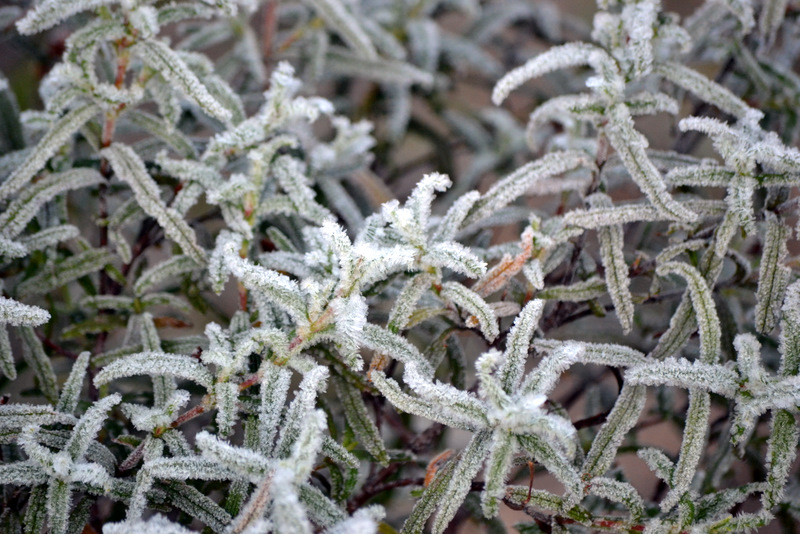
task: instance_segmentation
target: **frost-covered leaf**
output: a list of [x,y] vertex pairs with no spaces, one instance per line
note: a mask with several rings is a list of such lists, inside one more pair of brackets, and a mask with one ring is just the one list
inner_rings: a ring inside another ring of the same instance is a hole
[[780,345],[781,361],[780,374],[783,376],[792,376],[797,375],[800,370],[800,282],[794,282],[787,288],[783,306],[783,317],[781,323]]
[[[68,139],[88,121],[98,113],[98,108],[92,104],[86,104],[70,111],[53,124],[51,128],[25,160],[0,186],[0,199],[5,199],[20,189],[34,176]],[[47,4],[54,5],[58,3],[54,1]]]
[[51,317],[49,312],[41,308],[34,306],[26,305],[8,298],[0,296],[0,323],[7,324],[14,326],[38,326],[49,321]]
[[139,204],[146,213],[155,218],[164,229],[165,233],[179,245],[183,251],[199,264],[205,263],[205,252],[197,243],[195,234],[180,214],[173,209],[165,205],[161,199],[158,187],[153,179],[149,174],[142,160],[129,146],[117,142],[102,151],[104,155],[108,158],[117,176],[131,187]]
[[383,440],[378,429],[369,414],[359,391],[340,377],[334,377],[334,382],[348,422],[360,444],[377,460],[384,465],[388,465],[389,459]]
[[503,355],[503,360],[497,372],[497,376],[506,393],[511,394],[516,390],[522,377],[530,347],[530,342],[536,329],[544,308],[544,300],[536,299],[530,301],[522,310],[515,320],[507,338],[506,349]]
[[4,324],[0,324],[0,371],[10,380],[15,380],[17,376],[13,354],[7,328]]
[[633,121],[627,106],[619,103],[610,107],[607,113],[609,122],[605,130],[611,144],[616,150],[633,180],[646,195],[650,201],[664,217],[674,220],[689,221],[696,219],[696,214],[674,200],[668,192],[662,176],[648,157],[646,150],[648,146],[647,139],[635,129]]
[[72,256],[54,265],[47,265],[37,274],[25,280],[16,287],[21,295],[35,295],[47,293],[82,277],[95,272],[103,268],[107,265],[113,263],[114,255],[106,249],[96,249],[90,248]]
[[604,475],[610,467],[616,456],[618,448],[628,432],[636,423],[644,407],[646,399],[646,387],[639,385],[632,385],[626,381],[611,412],[595,438],[583,464],[582,469],[584,479]]
[[548,177],[559,175],[569,171],[583,167],[589,169],[593,168],[594,164],[585,153],[574,151],[550,153],[521,167],[495,184],[473,205],[465,219],[462,226],[466,227],[483,219],[508,205],[529,189],[538,181]]
[[546,74],[555,70],[584,65],[597,60],[591,56],[603,53],[599,48],[589,44],[576,42],[554,47],[531,59],[522,66],[516,68],[503,76],[495,85],[492,95],[492,100],[495,105],[500,105],[511,92],[529,80]]
[[709,364],[699,361],[691,362],[685,359],[668,358],[662,361],[656,361],[644,363],[631,368],[625,373],[625,380],[633,384],[660,385],[674,386],[689,389],[700,389],[712,392],[732,399],[739,388],[739,378],[736,372],[720,365]]
[[8,431],[18,431],[29,425],[48,425],[56,423],[67,424],[74,424],[76,420],[71,414],[62,413],[55,411],[53,407],[46,405],[16,404],[17,403],[0,405],[0,428],[4,433]]
[[641,519],[644,513],[644,503],[635,488],[628,483],[604,477],[597,477],[592,479],[590,489],[591,493],[600,497],[624,504],[629,510],[631,524],[637,524]]
[[35,8],[28,12],[24,18],[17,22],[17,27],[19,32],[24,35],[30,35],[48,29],[53,26],[77,13],[82,11],[95,9],[104,5],[111,4],[113,0],[45,0],[38,4]]
[[[499,334],[498,320],[491,308],[477,293],[456,282],[447,282],[442,286],[441,295],[444,299],[449,299],[472,314],[477,320],[485,337],[492,342]],[[469,325],[471,317],[466,323]]]
[[88,449],[95,438],[107,416],[107,412],[121,401],[122,397],[118,394],[113,394],[96,401],[79,420],[73,429],[70,438],[65,447],[65,451],[69,454],[73,462],[83,459]]
[[637,455],[646,462],[649,468],[664,482],[669,485],[671,484],[674,465],[672,461],[668,458],[664,452],[659,449],[653,447],[649,447],[638,450]]
[[479,277],[485,273],[486,269],[486,263],[482,261],[471,251],[467,247],[455,242],[445,242],[441,243],[435,243],[428,247],[423,260],[428,264],[443,268],[447,268],[473,278]]
[[406,364],[411,363],[417,363],[426,375],[432,375],[433,371],[428,363],[423,357],[419,350],[402,337],[378,326],[369,323],[364,326],[363,332],[364,336],[362,341],[363,345],[381,354],[385,354]]
[[412,84],[418,84],[424,87],[432,86],[435,78],[429,73],[406,62],[384,58],[368,59],[361,56],[354,55],[339,47],[331,46],[326,56],[326,65],[329,71],[342,75],[351,76],[356,76],[382,83],[407,85]]
[[740,119],[744,118],[755,111],[742,100],[725,87],[709,79],[698,72],[679,63],[673,62],[668,62],[657,67],[656,71],[663,76],[677,85],[695,94],[704,101],[712,103],[724,111]]
[[666,511],[673,507],[685,493],[689,490],[707,443],[706,437],[709,429],[709,419],[711,411],[711,404],[709,392],[696,389],[689,389],[689,406],[686,413],[684,430],[679,457],[672,472],[671,484],[672,488],[662,501],[661,506],[662,511]]
[[684,263],[674,262],[668,262],[658,266],[657,273],[661,276],[672,273],[679,274],[687,280],[693,309],[698,324],[701,341],[701,360],[706,363],[716,362],[721,352],[721,329],[719,320],[712,295],[707,284],[697,269]]
[[89,351],[83,351],[74,362],[68,378],[63,386],[56,410],[60,412],[70,414],[74,413],[77,407],[88,367],[89,363],[90,355]]
[[450,410],[443,410],[433,402],[403,392],[397,382],[389,378],[381,371],[371,371],[371,379],[376,388],[399,410],[445,424],[452,427],[471,430],[475,430],[485,426],[485,420],[469,416],[461,412],[454,412]]
[[30,220],[34,218],[42,206],[59,194],[69,190],[96,185],[103,181],[102,175],[93,169],[74,169],[61,173],[52,174],[30,186],[24,189],[21,193],[5,210],[0,216],[0,233],[10,238],[14,237],[22,231]]
[[442,496],[432,528],[432,533],[441,534],[453,518],[469,492],[472,480],[481,468],[492,443],[490,432],[485,431],[475,434],[470,442],[462,452],[448,484],[447,490]]
[[131,532],[136,532],[140,534],[189,534],[193,531],[177,523],[171,521],[162,515],[156,514],[145,521],[141,520],[112,523],[108,523],[103,526],[103,534],[128,534]]
[[361,26],[360,22],[356,15],[350,12],[347,5],[339,0],[303,0],[308,4],[313,7],[326,24],[336,31],[349,46],[359,55],[368,59],[377,59],[377,54],[372,42]]
[[515,436],[507,432],[499,431],[494,433],[492,442],[486,462],[485,475],[485,485],[481,497],[481,505],[484,516],[488,518],[495,517],[499,512],[499,501],[505,494],[506,479],[517,445]]
[[188,356],[156,352],[144,352],[121,358],[105,366],[94,378],[95,385],[99,386],[121,378],[138,375],[144,375],[157,376],[162,375],[191,380],[211,390],[213,379],[211,373],[198,361]]
[[757,290],[756,319],[756,328],[759,333],[768,334],[778,323],[785,292],[791,276],[791,270],[784,264],[787,254],[786,241],[790,234],[790,228],[773,215],[768,213],[766,219],[766,234],[764,240]]
[[23,352],[23,358],[32,369],[37,380],[39,387],[47,400],[52,404],[56,404],[58,400],[58,388],[55,374],[51,362],[33,328],[28,326],[19,327],[19,333],[25,345]]
[[786,410],[776,410],[772,417],[766,462],[767,473],[766,488],[761,497],[762,505],[765,511],[770,511],[781,502],[785,492],[786,479],[790,471],[791,465],[797,454],[798,430],[794,415]]
[[[597,229],[601,255],[605,273],[606,285],[614,305],[617,316],[624,333],[629,333],[633,323],[634,307],[631,293],[629,288],[630,282],[628,275],[629,268],[624,259],[624,237],[622,225],[614,225]],[[590,201],[591,205],[606,208],[611,207],[611,199],[605,195],[601,196],[595,195]]]
[[51,227],[32,234],[20,237],[19,243],[23,245],[30,252],[43,249],[54,245],[61,242],[76,238],[80,235],[80,231],[75,225],[66,224]]
[[203,452],[204,457],[217,463],[222,467],[228,469],[238,476],[245,477],[256,483],[262,480],[274,466],[274,462],[255,451],[240,447],[234,446],[212,435],[205,431],[201,431],[196,438],[197,447]]
[[231,112],[216,100],[209,92],[182,58],[164,42],[152,39],[145,39],[139,41],[134,47],[134,51],[147,65],[166,79],[173,85],[178,88],[208,114],[222,121],[228,121],[231,117]]

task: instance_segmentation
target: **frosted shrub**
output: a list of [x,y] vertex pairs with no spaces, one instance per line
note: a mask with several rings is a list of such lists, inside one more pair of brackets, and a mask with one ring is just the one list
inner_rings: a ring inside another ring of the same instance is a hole
[[[0,7],[0,23],[35,48],[37,34],[61,27],[65,51],[39,84],[42,109],[19,112],[10,80],[0,76],[0,373],[0,484],[4,485],[0,531],[11,533],[377,533],[462,532],[473,522],[490,533],[514,528],[521,532],[739,532],[800,522],[797,409],[800,404],[800,285],[793,256],[800,168],[797,6],[785,0],[707,1],[683,21],[655,0],[600,0],[591,25],[543,2],[258,1],[40,0],[27,8]],[[647,429],[659,425],[680,444],[671,448]],[[489,106],[480,108],[464,93],[478,89]]]

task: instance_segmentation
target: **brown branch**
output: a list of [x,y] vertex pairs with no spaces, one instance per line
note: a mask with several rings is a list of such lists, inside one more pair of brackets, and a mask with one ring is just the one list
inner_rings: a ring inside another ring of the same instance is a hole
[[66,349],[54,342],[42,333],[35,331],[36,336],[39,338],[46,347],[63,356],[65,356],[73,360],[77,359],[78,355],[73,352]]

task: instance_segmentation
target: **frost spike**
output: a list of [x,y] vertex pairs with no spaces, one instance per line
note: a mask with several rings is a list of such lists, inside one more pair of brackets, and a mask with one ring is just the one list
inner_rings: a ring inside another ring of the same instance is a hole
[[763,334],[769,333],[778,323],[786,289],[791,275],[791,270],[784,263],[788,253],[786,243],[791,231],[780,219],[767,211],[766,222],[767,229],[765,235],[756,295],[757,301],[755,316],[755,324],[757,331]]
[[142,160],[129,146],[118,143],[114,143],[102,151],[103,155],[108,158],[117,176],[131,187],[139,204],[146,213],[156,219],[164,229],[165,233],[179,245],[184,252],[201,265],[205,263],[205,252],[198,246],[194,232],[185,221],[175,210],[164,205],[157,185],[146,169]]
[[25,160],[0,186],[0,200],[5,199],[25,185],[45,164],[67,140],[98,112],[98,108],[93,104],[86,104],[72,110],[58,120],[45,135]]

